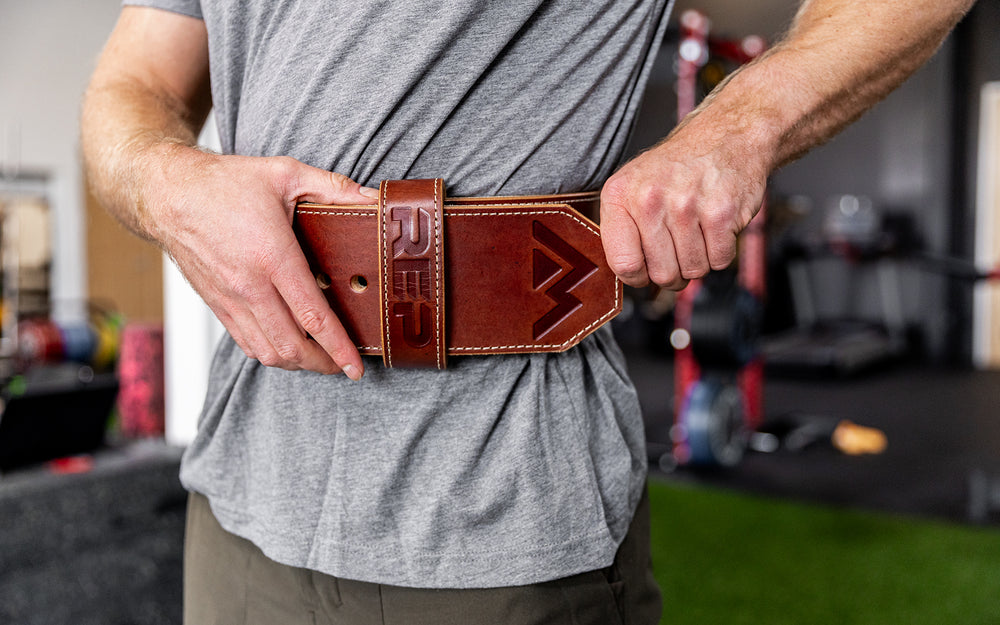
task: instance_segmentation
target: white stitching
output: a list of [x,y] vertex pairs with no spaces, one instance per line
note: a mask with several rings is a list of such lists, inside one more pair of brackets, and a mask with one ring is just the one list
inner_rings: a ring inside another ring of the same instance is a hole
[[332,216],[349,216],[372,217],[378,216],[376,211],[366,213],[350,212],[351,213],[332,211],[304,211],[300,210],[296,212],[299,215],[309,215]]
[[506,207],[529,206],[536,206],[540,205],[549,206],[553,206],[566,205],[574,203],[587,202],[592,202],[592,200],[553,200],[549,201],[519,202],[484,202],[481,204],[467,203],[458,203],[447,205],[450,208],[474,208],[478,206],[487,207]]
[[378,215],[382,226],[382,233],[380,244],[383,249],[383,261],[381,269],[381,284],[384,302],[384,325],[382,331],[382,337],[385,344],[383,352],[387,367],[392,367],[391,344],[391,332],[389,324],[389,290],[390,286],[386,283],[389,278],[387,270],[388,260],[388,243],[386,239],[386,224],[385,207],[388,203],[388,188],[389,184],[386,180],[383,184],[382,194],[380,198]]
[[439,184],[442,179],[435,179],[434,186],[434,214],[435,229],[434,233],[435,239],[435,280],[436,302],[435,310],[436,316],[435,334],[436,336],[436,351],[437,367],[439,370],[443,368],[441,358],[442,324],[441,317],[443,306],[443,300],[441,290],[441,243],[442,238],[440,232],[442,219],[438,219],[439,193]]
[[580,203],[592,203],[600,201],[600,195],[593,195],[575,198],[557,199],[531,199],[531,196],[521,197],[513,196],[513,198],[520,201],[504,202],[495,202],[487,197],[461,197],[451,198],[452,204],[449,206],[475,206],[479,205],[484,206],[507,206],[530,205],[554,205]]
[[536,344],[493,346],[467,347],[452,347],[451,350],[456,351],[483,351],[503,349],[531,349],[562,348],[572,343],[579,337],[589,332],[591,328],[602,323],[610,315],[615,312],[619,305],[619,281],[616,277],[615,284],[615,291],[614,304],[613,308],[566,341],[560,344]]
[[583,221],[572,214],[562,211],[516,211],[494,212],[486,212],[475,210],[472,212],[454,212],[457,210],[467,209],[468,207],[454,208],[456,209],[447,214],[445,214],[449,217],[480,216],[507,216],[530,215],[547,215],[549,214],[565,216],[575,221],[584,227],[590,232],[596,236],[600,236],[599,232]]

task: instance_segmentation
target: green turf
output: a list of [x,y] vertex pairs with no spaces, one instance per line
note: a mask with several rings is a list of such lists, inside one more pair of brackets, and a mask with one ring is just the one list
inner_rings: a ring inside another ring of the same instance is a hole
[[655,573],[663,591],[664,609],[662,623],[673,625],[885,624],[1000,624],[1000,531],[769,500],[721,491],[652,481],[650,487],[652,517],[652,547]]

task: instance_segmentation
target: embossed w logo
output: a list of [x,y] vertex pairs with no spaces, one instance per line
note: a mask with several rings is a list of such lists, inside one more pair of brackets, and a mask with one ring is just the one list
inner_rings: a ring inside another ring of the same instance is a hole
[[538,290],[558,275],[565,273],[563,277],[546,289],[545,294],[555,302],[556,306],[550,310],[533,324],[533,338],[537,341],[547,334],[582,306],[582,302],[569,292],[597,271],[597,265],[590,260],[538,220],[532,222],[532,234],[535,240],[542,244],[569,265],[567,273],[565,267],[537,248],[533,249],[533,289]]

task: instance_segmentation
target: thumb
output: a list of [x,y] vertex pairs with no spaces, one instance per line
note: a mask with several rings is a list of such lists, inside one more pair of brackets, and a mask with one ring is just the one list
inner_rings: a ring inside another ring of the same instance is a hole
[[304,165],[298,180],[299,190],[297,197],[298,201],[313,202],[324,204],[357,205],[375,204],[378,198],[378,190],[361,185],[345,175]]

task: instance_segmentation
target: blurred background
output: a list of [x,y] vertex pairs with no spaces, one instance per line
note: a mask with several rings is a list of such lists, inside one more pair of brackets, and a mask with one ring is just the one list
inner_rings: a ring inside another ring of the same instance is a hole
[[[665,597],[664,622],[1000,623],[1000,581],[1000,41],[1000,2],[981,0],[927,66],[841,136],[774,174],[763,210],[742,239],[739,262],[677,294],[629,288],[623,312],[613,323],[640,394],[647,429],[655,569]],[[78,138],[79,105],[87,80],[120,9],[117,0],[0,2],[0,590],[0,623],[180,623],[182,538],[186,497],[176,477],[181,452],[194,433],[209,362],[221,328],[157,248],[129,236],[86,191]],[[629,151],[654,145],[713,86],[776,40],[794,16],[796,0],[681,0],[662,45]],[[202,140],[216,146],[211,119]]]

